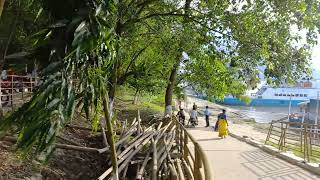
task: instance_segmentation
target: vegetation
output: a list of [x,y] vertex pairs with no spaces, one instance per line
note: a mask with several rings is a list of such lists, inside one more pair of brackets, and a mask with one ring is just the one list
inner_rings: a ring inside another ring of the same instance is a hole
[[[5,2],[1,22],[12,22],[14,26],[2,23],[1,27],[5,26],[9,33],[23,44],[18,48],[14,48],[11,37],[1,42],[0,65],[5,63],[7,50],[11,52],[24,50],[32,53],[26,58],[31,61],[36,60],[42,64],[41,75],[44,80],[29,102],[25,104],[17,111],[0,123],[1,136],[11,129],[19,133],[18,148],[26,152],[52,153],[52,144],[59,133],[72,119],[75,111],[79,109],[91,120],[94,127],[107,128],[107,140],[111,148],[114,174],[117,180],[117,162],[112,121],[115,117],[113,112],[114,100],[117,96],[117,87],[127,85],[136,89],[136,95],[142,92],[165,92],[164,98],[165,114],[171,114],[173,93],[177,92],[179,98],[184,86],[191,86],[196,90],[214,98],[221,98],[228,92],[240,98],[247,88],[252,88],[258,83],[259,67],[264,66],[264,73],[271,83],[292,82],[303,74],[309,72],[310,48],[316,43],[320,5],[317,0],[301,1],[288,0],[284,1],[263,0],[251,1],[225,0],[221,1],[205,0],[157,0],[111,0],[107,1],[99,0],[43,0],[39,1],[27,0],[16,0],[12,1],[0,1],[0,15],[1,13],[1,3]],[[16,10],[16,6],[28,15],[16,14],[15,18],[6,13]],[[295,34],[292,29],[302,30],[308,33]],[[30,24],[35,24],[34,28],[29,29]],[[99,118],[101,111],[105,119]],[[304,44],[302,38],[308,40]],[[32,23],[27,20],[34,19]]]

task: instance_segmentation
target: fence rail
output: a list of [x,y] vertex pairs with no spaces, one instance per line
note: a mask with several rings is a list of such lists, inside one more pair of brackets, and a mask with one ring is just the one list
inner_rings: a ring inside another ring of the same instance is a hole
[[[209,162],[207,157],[204,151],[197,141],[193,138],[191,134],[189,134],[186,128],[179,122],[178,122],[177,118],[173,118],[176,124],[176,128],[178,136],[177,137],[177,141],[180,146],[179,145],[179,150],[183,157],[182,160],[188,164],[193,174],[195,180],[204,179],[209,180],[213,180],[213,173],[210,162]],[[193,150],[190,149],[191,145],[190,147],[189,141],[193,146]]]
[[294,122],[282,121],[275,121],[271,122],[267,137],[265,143],[266,144],[270,144],[277,147],[280,151],[284,151],[284,152],[289,150],[298,156],[302,157],[305,161],[310,162],[320,162],[320,125],[311,124],[305,123]]

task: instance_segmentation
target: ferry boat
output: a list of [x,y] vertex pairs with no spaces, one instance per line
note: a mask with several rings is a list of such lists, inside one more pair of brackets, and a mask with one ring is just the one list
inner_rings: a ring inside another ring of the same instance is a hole
[[295,86],[291,87],[287,85],[283,85],[279,87],[272,87],[266,84],[262,85],[255,90],[247,93],[247,96],[251,97],[251,102],[247,104],[246,102],[241,101],[241,100],[230,95],[225,97],[223,102],[221,102],[222,104],[233,105],[239,105],[262,106],[287,106],[290,104],[293,106],[298,106],[299,103],[307,101],[312,98],[316,99],[320,90],[316,85],[317,80],[312,80],[309,78],[302,78]]

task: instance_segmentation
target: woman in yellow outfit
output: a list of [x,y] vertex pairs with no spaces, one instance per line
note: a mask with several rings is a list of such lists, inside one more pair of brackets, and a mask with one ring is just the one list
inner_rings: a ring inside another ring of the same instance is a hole
[[226,109],[225,111],[223,108],[222,113],[221,112],[218,116],[218,127],[219,137],[223,138],[227,138],[226,137],[228,134],[228,123],[226,117]]

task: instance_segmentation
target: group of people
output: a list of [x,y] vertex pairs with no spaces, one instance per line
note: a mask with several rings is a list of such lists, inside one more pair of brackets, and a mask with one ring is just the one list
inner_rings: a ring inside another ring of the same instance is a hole
[[[214,127],[214,130],[219,132],[219,137],[224,138],[228,135],[228,124],[226,115],[226,111],[224,108],[221,113],[216,117],[218,117]],[[194,103],[190,114],[190,118],[188,124],[190,122],[192,126],[198,125],[198,111],[197,113],[198,108],[196,104]],[[186,119],[185,113],[182,107],[178,108],[180,109],[177,115],[181,124],[185,125],[185,117]],[[210,122],[210,113],[209,108],[210,107],[206,106],[204,111],[206,123],[206,126],[204,127],[209,127],[210,125],[209,120]]]

